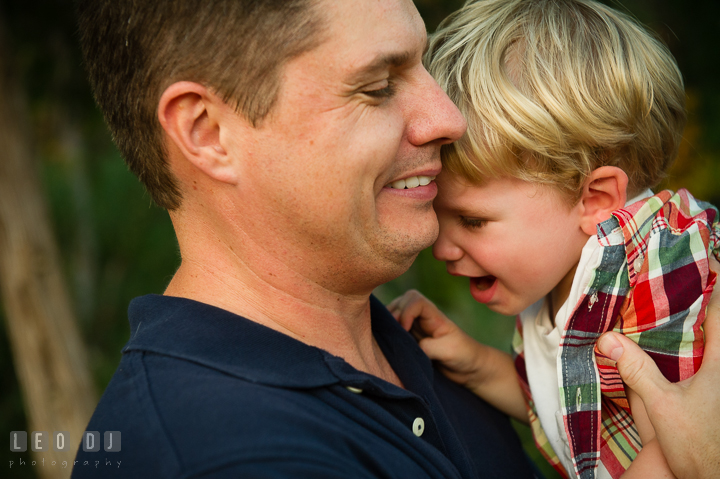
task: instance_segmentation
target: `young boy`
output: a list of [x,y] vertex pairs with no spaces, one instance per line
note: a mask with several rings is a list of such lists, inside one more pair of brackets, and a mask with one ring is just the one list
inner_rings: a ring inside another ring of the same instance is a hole
[[446,261],[449,274],[470,277],[470,294],[496,312],[518,316],[513,361],[508,355],[471,340],[420,294],[412,291],[388,306],[406,328],[413,327],[426,354],[441,362],[449,376],[510,415],[529,420],[539,449],[561,473],[581,477],[671,477],[640,400],[624,387],[613,361],[593,349],[598,336],[611,329],[628,335],[650,353],[669,380],[678,381],[694,375],[702,359],[704,311],[717,276],[709,269],[709,258],[720,253],[720,229],[717,209],[694,199],[687,191],[652,193],[649,189],[660,181],[676,155],[685,118],[683,81],[670,52],[629,17],[591,0],[489,0],[469,4],[446,20],[430,43],[430,70],[468,119],[468,133],[443,151],[444,172],[437,178],[439,193],[435,203],[441,234],[433,249],[436,259]]

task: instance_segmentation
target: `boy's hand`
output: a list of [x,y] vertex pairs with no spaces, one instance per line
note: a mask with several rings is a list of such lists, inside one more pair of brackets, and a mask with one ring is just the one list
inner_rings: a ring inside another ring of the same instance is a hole
[[477,342],[468,335],[449,319],[430,301],[417,291],[411,290],[393,301],[387,306],[389,310],[405,329],[411,332],[429,358],[439,362],[441,371],[451,380],[466,387],[492,405],[509,415],[527,424],[528,419],[526,409],[512,360],[509,354]]
[[403,295],[397,298],[387,305],[388,309],[399,322],[404,329],[410,332],[419,340],[425,337],[439,337],[451,333],[452,327],[458,328],[433,303],[416,290],[409,290]]
[[483,374],[484,366],[488,366],[485,356],[490,348],[477,342],[463,331],[437,308],[433,303],[416,290],[410,290],[390,303],[387,308],[400,323],[404,329],[408,330],[417,339],[420,346],[430,359],[440,362],[444,374],[453,381],[472,389],[484,380],[488,374]]

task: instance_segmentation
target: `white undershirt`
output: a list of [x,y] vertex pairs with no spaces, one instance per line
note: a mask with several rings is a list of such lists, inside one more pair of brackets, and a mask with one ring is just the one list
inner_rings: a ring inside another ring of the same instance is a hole
[[[573,477],[573,469],[568,440],[564,426],[559,394],[559,383],[561,330],[551,323],[549,309],[549,302],[544,298],[522,311],[520,317],[523,328],[523,342],[526,372],[538,418],[551,446],[566,470]],[[591,236],[583,248],[568,298],[558,311],[555,318],[555,325],[565,325],[578,302],[581,298],[592,276],[592,271],[598,267],[602,259],[602,248],[596,236]],[[596,477],[600,479],[612,479],[605,467],[600,462]],[[653,195],[649,189],[625,203],[628,205]]]

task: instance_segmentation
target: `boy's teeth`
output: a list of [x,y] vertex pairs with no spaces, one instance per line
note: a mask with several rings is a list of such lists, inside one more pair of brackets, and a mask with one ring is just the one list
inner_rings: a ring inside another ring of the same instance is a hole
[[414,188],[418,186],[423,186],[427,185],[436,178],[433,176],[415,176],[404,179],[399,180],[392,182],[389,186],[395,189],[407,189]]

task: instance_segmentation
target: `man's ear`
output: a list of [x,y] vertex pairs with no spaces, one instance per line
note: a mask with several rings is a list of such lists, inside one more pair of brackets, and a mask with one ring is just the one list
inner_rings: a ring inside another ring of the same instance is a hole
[[158,104],[158,118],[168,138],[185,158],[208,176],[218,181],[231,184],[238,184],[237,171],[231,157],[221,143],[221,109],[224,103],[204,86],[193,82],[182,81],[173,84],[164,91]]
[[583,232],[591,236],[597,234],[596,225],[610,218],[612,212],[625,206],[627,195],[628,178],[626,173],[618,167],[610,166],[605,166],[593,170],[586,180],[583,186],[583,192],[580,202],[582,206],[581,228]]

